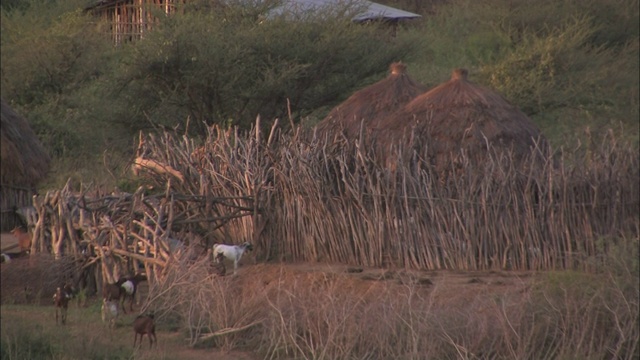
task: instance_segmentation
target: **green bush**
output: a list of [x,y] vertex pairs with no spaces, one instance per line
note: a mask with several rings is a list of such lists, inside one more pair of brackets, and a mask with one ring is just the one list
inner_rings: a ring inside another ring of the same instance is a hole
[[[159,23],[140,41],[114,46],[103,32],[105,25],[81,10],[88,3],[84,0],[39,2],[31,0],[3,2],[1,17],[1,94],[16,111],[28,119],[54,158],[54,183],[66,182],[66,172],[105,174],[94,170],[104,164],[104,150],[126,167],[120,159],[132,157],[132,144],[137,132],[167,127],[194,135],[202,132],[204,123],[250,127],[259,113],[265,126],[276,117],[287,118],[290,110],[294,121],[311,126],[354,91],[385,76],[390,62],[400,60],[408,63],[410,75],[427,86],[446,81],[454,67],[469,67],[472,81],[494,88],[533,118],[554,145],[565,145],[566,135],[589,129],[596,136],[611,127],[621,128],[638,144],[637,122],[640,106],[638,87],[640,61],[638,0],[541,0],[436,1],[418,5],[410,1],[384,1],[390,5],[423,12],[423,18],[398,26],[397,37],[391,38],[387,27],[376,24],[354,24],[344,17],[306,18],[304,22],[281,18],[265,18],[265,7],[220,7],[209,1],[190,1],[182,15],[160,17]],[[119,177],[125,171],[121,168],[107,170]],[[87,171],[73,168],[77,165],[94,168]]]
[[104,122],[104,107],[93,107],[99,101],[106,102],[103,94],[95,91],[95,83],[109,71],[112,49],[111,45],[90,21],[89,17],[81,11],[83,1],[32,3],[27,11],[2,11],[2,91],[2,95],[18,113],[26,117],[53,157],[81,156],[88,152],[99,153],[103,148],[104,142],[99,139],[109,133],[109,124]]
[[541,128],[554,145],[565,145],[566,135],[590,129],[595,135],[604,134],[609,128],[624,129],[632,141],[638,142],[637,124],[639,104],[638,83],[640,63],[638,20],[638,0],[589,1],[547,0],[533,2],[522,0],[511,1],[495,0],[484,2],[460,0],[441,6],[436,14],[425,18],[423,27],[411,31],[406,35],[416,40],[416,57],[412,56],[409,67],[422,83],[435,84],[448,80],[451,70],[456,67],[465,67],[471,70],[470,80],[495,89],[530,116]]
[[58,354],[60,350],[43,331],[42,327],[30,328],[21,327],[17,329],[13,328],[10,334],[5,334],[2,338],[0,344],[0,357],[2,360],[19,359],[43,359],[52,358]]
[[[555,31],[541,37],[534,35],[527,36],[520,41],[509,54],[497,62],[484,65],[483,72],[490,76],[489,81],[490,86],[496,89],[515,102],[529,115],[569,106],[582,107],[596,107],[607,103],[610,107],[615,98],[608,99],[600,94],[601,89],[599,85],[605,84],[609,77],[610,70],[604,70],[615,54],[607,50],[590,46],[587,39],[594,33],[589,19],[582,18],[573,20]],[[604,94],[612,98],[614,94]]]
[[[407,48],[401,41],[391,41],[388,34],[374,25],[355,24],[343,17],[330,17],[297,21],[282,17],[265,18],[245,9],[232,8],[190,11],[180,16],[168,17],[146,37],[126,49],[127,71],[121,74],[118,85],[126,84],[126,94],[144,94],[143,98],[128,96],[129,106],[139,113],[144,113],[159,124],[173,127],[189,118],[197,126],[202,123],[232,125],[248,128],[259,113],[266,121],[288,116],[289,107],[296,115],[305,114],[319,107],[343,98],[371,75],[385,72],[390,62],[402,56]],[[148,124],[145,118],[138,118],[142,125]]]

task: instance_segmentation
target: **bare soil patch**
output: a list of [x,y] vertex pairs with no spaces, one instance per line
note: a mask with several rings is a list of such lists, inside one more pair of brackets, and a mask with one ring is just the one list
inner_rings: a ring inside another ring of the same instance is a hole
[[0,236],[0,251],[2,252],[14,250],[18,247],[18,239],[10,233],[1,233]]

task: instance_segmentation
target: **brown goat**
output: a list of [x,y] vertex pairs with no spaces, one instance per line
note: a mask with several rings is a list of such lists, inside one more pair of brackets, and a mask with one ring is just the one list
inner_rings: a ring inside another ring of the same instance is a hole
[[126,311],[123,302],[125,293],[125,289],[120,286],[124,283],[119,281],[115,283],[104,284],[102,289],[103,301],[115,301],[118,303],[120,303],[123,311],[126,315]]
[[20,252],[23,252],[30,251],[32,238],[31,234],[25,231],[22,227],[18,226],[11,230],[11,234],[15,237],[17,238],[19,247],[20,248]]
[[56,315],[56,324],[58,324],[60,316],[60,319],[63,326],[66,322],[68,306],[69,301],[73,297],[74,289],[70,284],[66,284],[62,287],[58,287],[55,292],[53,296],[53,301],[56,308],[55,317]]
[[154,316],[155,315],[151,314],[147,316],[143,315],[139,315],[134,321],[133,326],[135,334],[134,343],[134,349],[136,346],[138,335],[140,335],[140,345],[142,345],[143,337],[145,334],[148,336],[151,348],[154,340],[157,348],[157,340],[155,330]]

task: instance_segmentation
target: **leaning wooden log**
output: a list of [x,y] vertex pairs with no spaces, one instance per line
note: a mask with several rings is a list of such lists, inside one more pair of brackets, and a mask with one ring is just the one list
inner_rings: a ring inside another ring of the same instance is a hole
[[191,340],[191,345],[192,347],[202,342],[212,338],[228,335],[243,331],[260,324],[264,321],[260,320],[243,326],[235,328],[227,328],[221,329],[213,333],[202,334],[194,340],[188,339],[184,339],[188,341]]
[[137,157],[134,161],[132,168],[134,175],[138,176],[141,169],[145,169],[150,170],[158,174],[169,174],[178,179],[180,183],[184,183],[184,175],[170,166],[165,164],[160,163],[154,160],[145,159],[141,157]]
[[109,250],[116,254],[133,258],[140,261],[147,263],[149,263],[160,266],[161,267],[166,267],[166,262],[161,260],[162,259],[156,258],[146,257],[141,255],[132,253],[125,250],[114,248]]

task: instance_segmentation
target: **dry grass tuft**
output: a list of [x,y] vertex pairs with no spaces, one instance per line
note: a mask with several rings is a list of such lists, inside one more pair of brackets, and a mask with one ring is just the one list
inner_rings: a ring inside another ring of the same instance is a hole
[[[456,283],[446,274],[429,277],[429,285],[421,284],[427,277],[418,273],[398,272],[389,280],[365,280],[362,274],[350,274],[341,270],[316,272],[293,266],[260,264],[244,267],[236,277],[198,279],[199,265],[195,264],[169,274],[172,280],[152,289],[154,306],[166,318],[180,319],[192,346],[221,348],[224,352],[236,349],[250,350],[264,358],[301,359],[390,359],[490,358],[494,359],[571,357],[575,353],[581,358],[610,358],[631,359],[638,354],[638,308],[637,277],[620,277],[611,273],[589,274],[574,272],[553,272],[535,277],[510,278],[508,274],[492,274],[493,279],[503,277],[502,285],[468,274]],[[480,280],[470,283],[468,278]]]
[[66,282],[70,281],[72,282],[78,272],[77,264],[71,256],[64,257],[59,260],[54,260],[53,256],[46,254],[38,253],[26,257],[15,259],[8,263],[3,264],[0,273],[1,279],[0,283],[1,285],[0,302],[4,304],[8,303],[15,304],[33,304],[50,305],[52,297],[58,287],[62,286]]

